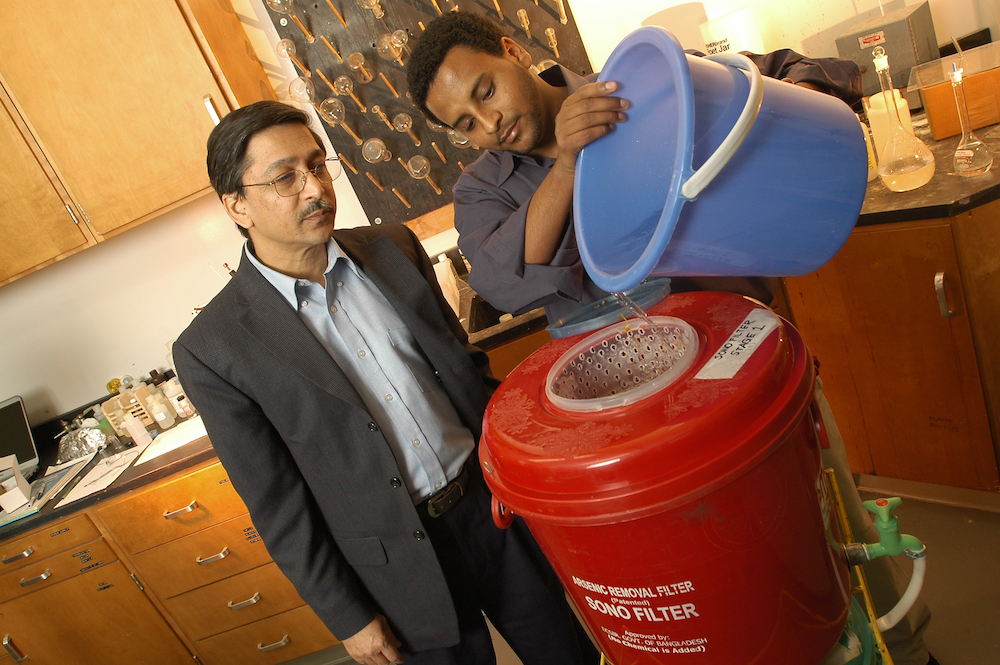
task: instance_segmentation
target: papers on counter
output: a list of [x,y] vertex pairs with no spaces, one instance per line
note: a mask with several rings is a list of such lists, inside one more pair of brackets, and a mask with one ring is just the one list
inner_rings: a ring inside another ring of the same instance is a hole
[[100,462],[76,483],[69,493],[56,505],[57,508],[90,495],[107,487],[133,463],[140,453],[139,449],[129,449],[119,454],[110,456]]
[[143,464],[208,434],[200,416],[195,416],[156,436],[151,443],[146,446],[135,465]]

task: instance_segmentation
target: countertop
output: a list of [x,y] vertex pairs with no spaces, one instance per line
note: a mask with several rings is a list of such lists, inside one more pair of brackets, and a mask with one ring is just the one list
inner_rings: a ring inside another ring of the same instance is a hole
[[[1000,164],[995,163],[990,172],[969,179],[956,174],[953,168],[953,155],[962,136],[956,136],[935,141],[926,122],[924,114],[914,114],[915,135],[929,147],[935,158],[935,176],[925,185],[915,190],[899,193],[888,190],[878,178],[868,184],[867,192],[857,226],[952,217],[1000,198]],[[987,145],[996,160],[1000,160],[1000,123],[975,130],[974,135]]]
[[[185,445],[168,452],[144,464],[129,467],[107,488],[64,506],[55,507],[59,502],[90,469],[101,462],[98,456],[63,489],[43,506],[39,512],[6,525],[0,528],[0,540],[5,540],[31,530],[52,521],[74,514],[87,508],[205,461],[215,458],[215,451],[206,435]],[[44,450],[40,452],[41,457],[40,470],[55,462],[55,450],[48,456]]]

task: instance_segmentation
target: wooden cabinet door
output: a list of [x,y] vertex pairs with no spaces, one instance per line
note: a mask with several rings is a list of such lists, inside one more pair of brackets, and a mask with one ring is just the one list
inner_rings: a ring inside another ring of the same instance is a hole
[[[812,352],[821,362],[820,375],[844,439],[852,469],[857,472],[945,485],[995,491],[1000,487],[971,330],[960,280],[959,266],[950,224],[937,222],[897,227],[864,227],[856,229],[838,255],[819,271],[803,277],[787,279],[788,296],[799,329]],[[944,272],[947,300],[954,316],[942,316],[935,290],[935,276]]]
[[162,617],[135,584],[121,561],[109,565],[0,605],[0,635],[7,636],[13,647],[34,665],[65,665],[75,663],[100,663],[104,665],[189,665],[193,659]]
[[210,94],[223,112],[225,101],[193,36],[174,0],[116,0],[112,3],[89,0],[33,4],[28,11],[22,2],[0,0],[0,76],[71,196],[81,204],[92,226],[102,235],[182,200],[209,187],[205,166],[205,142],[213,124],[203,99]]
[[0,241],[0,285],[18,275],[46,264],[89,245],[87,237],[66,209],[64,202],[19,131],[14,119],[5,107],[0,103]]

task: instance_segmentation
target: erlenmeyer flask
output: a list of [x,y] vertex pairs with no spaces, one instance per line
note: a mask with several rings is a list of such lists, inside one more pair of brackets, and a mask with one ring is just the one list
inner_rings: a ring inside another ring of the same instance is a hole
[[885,186],[890,190],[898,192],[910,191],[924,185],[933,177],[935,168],[935,158],[926,145],[903,127],[900,121],[889,70],[888,59],[883,48],[879,46],[873,50],[874,62],[886,107],[889,114],[890,134],[880,159],[878,173]]
[[990,170],[993,160],[992,156],[986,146],[973,134],[964,91],[963,70],[954,63],[949,74],[959,114],[962,136],[954,155],[953,164],[955,170],[960,176],[971,177],[983,174]]

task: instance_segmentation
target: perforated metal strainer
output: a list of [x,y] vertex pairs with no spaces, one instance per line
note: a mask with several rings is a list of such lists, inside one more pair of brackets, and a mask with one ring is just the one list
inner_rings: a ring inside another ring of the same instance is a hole
[[638,319],[630,319],[597,331],[570,349],[554,363],[546,378],[546,394],[556,406],[572,411],[599,411],[636,402],[665,388],[681,376],[697,357],[699,346],[698,337],[693,328],[682,320],[671,317],[652,317],[653,322],[661,334],[656,334],[647,323]]

